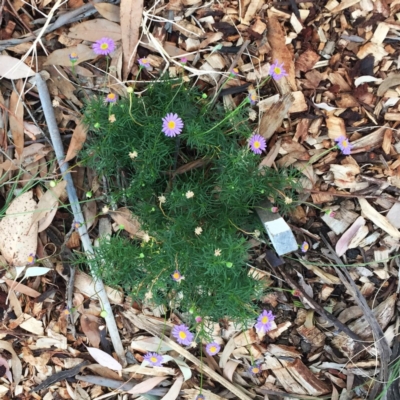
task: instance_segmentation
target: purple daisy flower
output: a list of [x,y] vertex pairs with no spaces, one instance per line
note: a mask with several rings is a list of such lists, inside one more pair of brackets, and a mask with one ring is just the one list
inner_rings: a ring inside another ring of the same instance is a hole
[[279,211],[278,207],[277,206],[273,206],[272,208],[271,206],[271,212],[276,213]]
[[349,155],[351,154],[351,150],[353,146],[349,141],[347,137],[343,135],[339,137],[335,139],[334,139],[337,144],[337,147],[341,150],[344,155]]
[[27,258],[27,265],[34,265],[36,261],[36,258],[34,253],[30,253],[28,257]]
[[257,95],[254,93],[249,93],[248,98],[250,102],[251,105],[257,104],[256,103],[258,99]]
[[188,327],[183,324],[182,325],[176,326],[174,327],[172,331],[172,335],[176,338],[179,344],[185,345],[189,345],[192,343],[194,336],[189,330]]
[[115,47],[115,43],[113,39],[104,37],[104,38],[97,40],[92,46],[92,48],[97,55],[108,55],[114,51]]
[[305,241],[304,241],[301,246],[301,250],[304,254],[305,253],[309,250],[309,244]]
[[115,103],[117,101],[118,97],[117,95],[113,93],[109,93],[106,97],[105,101],[109,103]]
[[195,319],[196,323],[201,323],[202,321],[202,317],[200,316],[196,316]]
[[248,370],[249,373],[253,375],[256,375],[260,373],[261,372],[260,365],[258,364],[253,364],[253,366],[252,364]]
[[269,74],[271,75],[273,79],[278,80],[282,78],[283,76],[287,76],[288,75],[286,71],[283,66],[283,63],[280,64],[280,66],[277,60],[272,64],[270,68]]
[[188,60],[187,59],[186,57],[182,57],[180,60],[180,61],[182,64],[186,64]]
[[200,394],[196,396],[196,400],[205,400],[205,396],[202,394]]
[[206,349],[207,354],[211,356],[213,356],[219,353],[220,349],[220,345],[216,342],[212,342],[212,343],[207,344]]
[[239,74],[239,70],[236,68],[234,68],[229,71],[232,76],[237,76]]
[[257,322],[255,326],[257,333],[261,333],[262,334],[267,332],[272,329],[271,328],[272,322],[274,321],[275,317],[272,313],[271,311],[263,310],[263,311],[259,316]]
[[180,270],[175,270],[173,274],[171,274],[171,277],[174,281],[179,282],[183,279],[184,279],[184,278],[179,271]]
[[69,58],[71,62],[71,63],[75,63],[78,59],[79,58],[77,54],[78,53],[72,52],[74,53],[69,54]]
[[250,139],[249,145],[251,150],[256,154],[261,154],[266,148],[266,142],[264,138],[260,135],[258,134],[254,134]]
[[182,120],[177,114],[170,113],[165,116],[167,117],[162,118],[163,123],[163,127],[162,130],[165,135],[169,137],[174,137],[180,134],[181,133],[184,126],[184,124]]
[[148,353],[144,356],[144,360],[145,360],[152,366],[154,366],[161,367],[163,362],[163,357],[157,353]]
[[150,63],[148,59],[146,58],[142,58],[138,60],[139,65],[142,67],[146,68],[146,69],[150,68]]

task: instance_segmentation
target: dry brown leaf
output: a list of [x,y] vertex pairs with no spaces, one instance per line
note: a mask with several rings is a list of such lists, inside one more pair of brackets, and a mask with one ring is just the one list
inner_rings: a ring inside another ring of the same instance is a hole
[[132,214],[130,210],[124,207],[117,209],[117,211],[113,211],[109,213],[112,219],[118,224],[123,226],[123,229],[130,233],[132,235],[136,237],[142,238],[146,233],[140,230],[140,224],[136,217]]
[[100,343],[100,342],[99,319],[95,316],[90,314],[82,314],[80,320],[82,330],[86,336],[91,346],[98,348]]
[[34,298],[40,296],[40,293],[33,289],[23,284],[10,279],[4,278],[4,277],[0,280],[2,280],[12,289],[18,292]]
[[[98,4],[94,4],[94,6],[101,16],[110,21],[119,23],[120,21],[120,7],[116,5],[108,3],[96,3]],[[141,17],[141,12],[139,14]]]
[[229,360],[226,364],[223,370],[223,376],[230,381],[233,382],[233,374],[240,363],[232,360]]
[[97,202],[94,200],[93,200],[86,202],[82,207],[82,211],[84,215],[85,223],[86,221],[86,226],[88,230],[97,223]]
[[165,377],[153,377],[138,384],[128,391],[127,393],[134,394],[142,394],[146,393],[152,389],[167,378]]
[[[23,118],[24,114],[23,101],[22,97],[14,90],[11,95],[9,109],[10,109],[9,122],[12,135],[18,157],[20,157],[22,154],[24,146],[24,123]],[[16,82],[16,87],[19,93],[23,92],[22,91],[22,81]]]
[[[67,36],[71,38],[78,39],[86,40],[94,42],[104,37],[107,37],[117,41],[121,40],[121,29],[120,25],[114,22],[109,21],[105,19],[95,19],[93,20],[89,20],[76,25],[70,28],[70,30]],[[123,9],[122,4],[120,9]]]
[[390,223],[386,217],[382,215],[374,208],[369,204],[367,200],[363,198],[359,198],[358,200],[360,204],[362,210],[362,214],[367,218],[371,220],[372,222],[394,238],[399,239],[400,237],[400,232]]
[[19,59],[6,55],[0,55],[0,77],[10,79],[18,79],[27,78],[32,76],[36,73],[23,62]]
[[141,23],[143,7],[143,0],[138,0],[134,1],[128,0],[121,0],[120,12],[122,39],[123,57],[123,79],[126,79],[133,65],[135,59],[138,40],[139,38],[139,30]]
[[87,128],[81,123],[79,123],[74,130],[69,147],[67,153],[65,160],[65,163],[69,161],[77,155],[77,154],[82,148],[86,140],[87,136]]
[[12,359],[12,368],[15,387],[19,384],[22,376],[22,365],[20,360],[10,343],[6,341],[0,340],[0,348],[3,349],[7,350],[11,355]]
[[58,65],[62,66],[71,67],[71,62],[69,56],[72,53],[76,53],[78,56],[78,60],[74,63],[77,65],[83,62],[96,58],[96,55],[92,48],[79,43],[78,45],[56,50],[49,55],[43,65]]
[[283,64],[288,76],[286,77],[292,91],[297,91],[297,87],[295,79],[295,74],[294,59],[293,55],[286,46],[286,38],[280,23],[276,17],[268,10],[268,23],[267,38],[272,50],[272,60],[273,62],[277,61]]
[[177,399],[180,393],[183,383],[183,376],[181,375],[179,375],[167,393],[161,400],[173,400]]
[[61,181],[53,188],[49,188],[39,201],[36,211],[32,219],[32,223],[31,227],[36,226],[36,229],[38,229],[37,225],[39,221],[46,217],[48,214],[52,213],[54,207],[58,204],[58,200],[65,190],[67,182],[65,181]]
[[32,225],[36,203],[32,198],[32,191],[24,193],[13,200],[6,212],[6,214],[0,222],[0,249],[2,254],[8,263],[12,265],[26,265],[29,255],[36,253],[37,245],[37,223]]

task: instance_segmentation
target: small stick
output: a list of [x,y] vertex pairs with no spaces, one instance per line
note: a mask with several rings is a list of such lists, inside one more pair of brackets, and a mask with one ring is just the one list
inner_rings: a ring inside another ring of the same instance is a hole
[[[51,100],[47,86],[38,72],[36,75],[36,83],[48,128],[60,169],[67,183],[67,193],[74,216],[75,221],[82,222],[78,229],[84,249],[90,258],[93,254],[93,248],[87,230],[83,215],[70,172],[68,172],[69,166],[65,159],[64,150],[53,109]],[[105,319],[112,343],[123,367],[127,364],[122,344],[111,306],[102,280],[93,273],[95,285],[95,291],[106,313]]]

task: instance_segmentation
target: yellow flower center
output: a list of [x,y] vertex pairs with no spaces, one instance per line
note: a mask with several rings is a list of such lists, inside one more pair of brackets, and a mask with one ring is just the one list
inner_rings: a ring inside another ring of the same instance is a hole
[[253,144],[253,147],[257,149],[260,148],[260,144],[261,145],[259,141],[255,141]]
[[145,64],[149,63],[148,59],[144,58],[141,60],[143,64]]
[[308,250],[309,249],[309,245],[308,244],[304,244],[303,247],[304,250]]
[[173,274],[174,279],[179,279],[180,278],[180,274],[177,272]]
[[253,367],[252,370],[252,372],[256,374],[259,373],[259,368],[257,367]]
[[69,55],[73,58],[76,58],[77,57],[77,53],[74,52]]
[[215,346],[211,346],[210,349],[210,351],[213,353],[217,351],[215,350],[217,350]]
[[276,66],[274,69],[275,74],[280,75],[282,72],[281,68]]
[[348,147],[348,143],[347,140],[343,140],[342,143],[342,145],[344,148]]
[[156,357],[152,357],[150,358],[151,362],[156,363],[158,361]]
[[32,263],[34,260],[33,256],[28,256],[28,263]]
[[269,320],[267,316],[263,316],[261,321],[263,325],[264,324],[267,324]]
[[182,339],[186,339],[187,336],[185,332],[184,331],[180,331],[179,333],[179,337]]
[[101,49],[104,50],[108,49],[109,45],[106,43],[102,43],[100,46]]
[[170,129],[174,129],[176,125],[174,121],[169,121],[168,124],[168,128]]
[[251,96],[251,100],[256,101],[257,98],[255,94],[252,94]]
[[240,71],[236,68],[234,68],[233,71],[235,74],[238,74],[239,72]]
[[110,95],[109,93],[107,97],[111,100],[114,100],[115,98],[115,94],[111,93]]

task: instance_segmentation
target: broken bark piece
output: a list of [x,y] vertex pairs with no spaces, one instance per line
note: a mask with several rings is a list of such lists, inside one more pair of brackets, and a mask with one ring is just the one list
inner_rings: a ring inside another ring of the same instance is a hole
[[262,222],[275,250],[279,256],[298,250],[298,245],[294,236],[289,226],[283,218],[277,213],[273,213],[271,210],[272,204],[266,201],[257,205],[256,210]]
[[293,104],[294,100],[293,96],[289,94],[282,96],[282,99],[271,106],[268,111],[263,114],[260,124],[259,132],[265,139],[269,139],[282,124],[283,119],[287,117],[289,110]]

